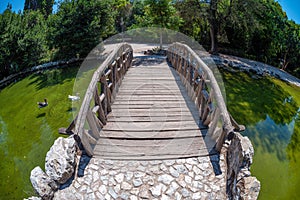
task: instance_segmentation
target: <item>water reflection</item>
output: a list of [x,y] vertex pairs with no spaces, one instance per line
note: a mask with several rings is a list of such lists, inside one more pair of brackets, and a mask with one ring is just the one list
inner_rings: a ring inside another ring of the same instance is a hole
[[227,98],[227,104],[229,111],[239,123],[246,125],[246,131],[242,133],[250,138],[255,149],[254,162],[251,169],[252,173],[261,181],[262,186],[259,199],[297,199],[300,195],[299,186],[300,188],[300,174],[299,169],[300,163],[300,122],[299,117],[300,95],[299,97],[300,88],[296,88],[277,80],[266,78],[252,79],[250,75],[243,73],[231,73],[221,70],[222,72],[225,85]]
[[242,134],[251,138],[252,142],[255,147],[257,147],[261,146],[264,152],[273,153],[275,153],[278,159],[282,161],[286,159],[286,153],[284,150],[289,142],[294,129],[294,125],[295,123],[293,119],[289,124],[278,124],[267,114],[265,120],[261,121],[254,125],[247,126],[245,132]]

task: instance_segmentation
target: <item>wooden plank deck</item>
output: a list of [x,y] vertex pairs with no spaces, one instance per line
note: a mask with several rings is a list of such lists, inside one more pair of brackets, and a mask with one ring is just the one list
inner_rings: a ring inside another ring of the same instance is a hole
[[213,147],[214,143],[210,143],[208,138],[204,137],[208,129],[200,125],[198,110],[187,94],[186,90],[174,69],[169,67],[165,60],[153,63],[146,59],[137,66],[132,66],[127,73],[118,92],[114,103],[112,106],[112,112],[108,115],[106,124],[100,133],[100,137],[94,150],[94,156],[103,158],[116,159],[129,159],[136,160],[180,158],[198,156],[207,156]]

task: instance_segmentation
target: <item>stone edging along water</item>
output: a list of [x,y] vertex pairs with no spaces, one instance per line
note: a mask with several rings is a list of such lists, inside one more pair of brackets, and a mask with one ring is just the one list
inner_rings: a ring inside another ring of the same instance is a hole
[[267,75],[284,81],[297,86],[300,87],[300,79],[280,69],[260,62],[234,56],[220,54],[218,55],[209,55],[205,53],[201,52],[199,54],[206,64],[215,64],[226,69],[230,69],[232,70],[236,69],[242,71],[253,73],[259,76],[265,76]]
[[33,73],[50,69],[67,67],[68,66],[75,63],[83,61],[85,59],[79,58],[73,58],[66,61],[58,61],[46,63],[36,66],[26,69],[20,72],[16,73],[4,78],[5,79],[0,80],[0,89],[2,89],[10,84],[19,80]]

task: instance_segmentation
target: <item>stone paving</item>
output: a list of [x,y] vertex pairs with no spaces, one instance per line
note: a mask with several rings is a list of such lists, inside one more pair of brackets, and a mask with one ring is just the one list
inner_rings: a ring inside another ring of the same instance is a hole
[[96,158],[89,159],[88,157],[82,157],[79,167],[71,184],[63,189],[58,190],[54,195],[54,199],[64,200],[77,199],[128,199],[132,200],[141,199],[161,199],[165,200],[172,199],[226,199],[226,168],[224,155],[214,155],[207,157],[189,158],[185,159],[167,160],[135,161],[125,161],[107,160]]

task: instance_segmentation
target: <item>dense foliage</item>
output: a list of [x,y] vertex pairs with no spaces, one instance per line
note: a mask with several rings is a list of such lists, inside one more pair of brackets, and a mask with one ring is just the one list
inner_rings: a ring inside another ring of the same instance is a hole
[[53,0],[25,0],[24,12],[14,13],[9,5],[0,16],[0,79],[8,75],[37,64],[58,59],[66,59],[78,56],[85,57],[89,51],[101,41],[118,32],[137,27],[150,26],[164,27],[180,31],[192,37],[213,53],[219,52],[241,56],[264,62],[278,67],[300,77],[300,25],[288,19],[280,4],[274,0],[153,0],[62,0],[58,2],[57,9],[53,14]]

